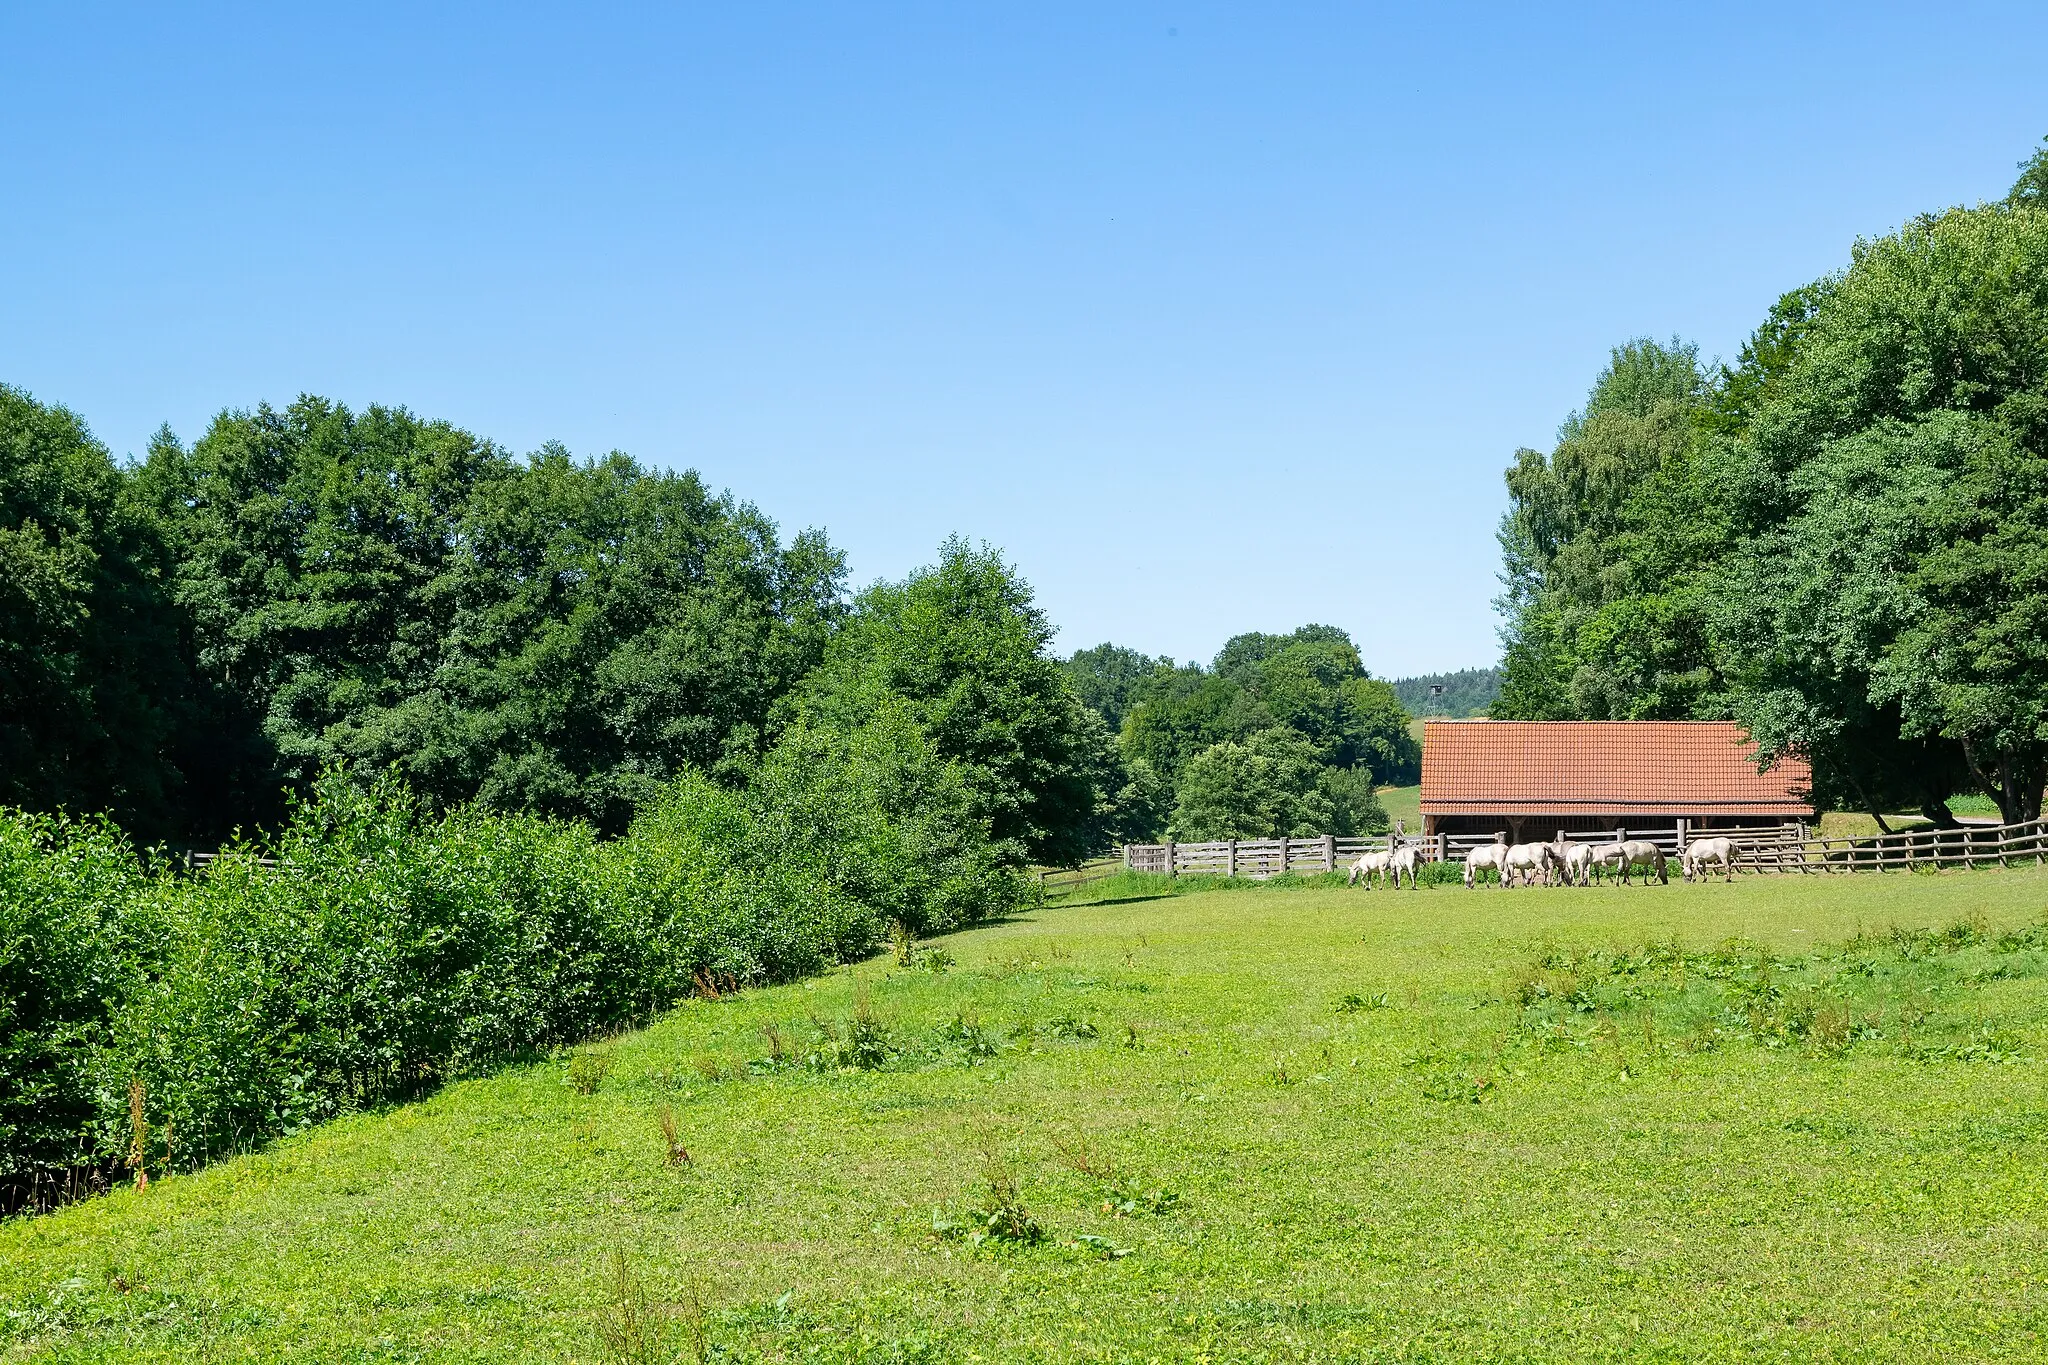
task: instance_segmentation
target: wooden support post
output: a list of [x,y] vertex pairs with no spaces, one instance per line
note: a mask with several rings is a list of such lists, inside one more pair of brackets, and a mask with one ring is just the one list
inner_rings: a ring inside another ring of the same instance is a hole
[[1165,873],[1171,877],[1177,877],[1176,844],[1170,840],[1164,844]]
[[1690,821],[1684,817],[1679,817],[1676,822],[1678,850],[1681,859],[1690,841]]
[[1334,872],[1336,868],[1335,835],[1326,833],[1323,837],[1323,871],[1327,873]]
[[1289,838],[1283,834],[1278,841],[1278,863],[1277,874],[1285,874],[1289,869]]
[[1125,871],[1129,871],[1132,865],[1131,858],[1131,845],[1127,843],[1122,846],[1122,866]]
[[1233,878],[1237,877],[1237,839],[1231,838],[1228,842],[1226,856],[1226,873],[1228,877]]
[[1435,861],[1442,862],[1448,861],[1448,836],[1446,832],[1439,830],[1436,835],[1435,844]]

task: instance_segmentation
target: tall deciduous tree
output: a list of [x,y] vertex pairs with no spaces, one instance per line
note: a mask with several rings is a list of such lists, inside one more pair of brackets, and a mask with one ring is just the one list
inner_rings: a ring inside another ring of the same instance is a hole
[[[1894,775],[1894,786],[1937,786],[1959,750],[1977,784],[2013,819],[2037,811],[2048,770],[2048,678],[2036,640],[2048,617],[2043,570],[2043,459],[2048,456],[2048,210],[2023,202],[1955,210],[1917,220],[1891,236],[1862,244],[1806,321],[1796,355],[1759,409],[1729,475],[1735,520],[1757,546],[1728,590],[1738,599],[1761,581],[1834,613],[1824,627],[1805,622],[1794,640],[1830,637],[1792,661],[1793,692],[1816,712],[1841,716],[1863,709],[1898,716],[1901,760],[1920,760],[1919,770]],[[1738,622],[1729,642],[1751,662],[1771,651]],[[1781,562],[1768,572],[1754,566],[1774,553]]]
[[1128,782],[1102,718],[1076,696],[1065,667],[1047,653],[1053,632],[1025,582],[995,551],[954,538],[942,545],[937,562],[898,583],[880,583],[859,594],[851,614],[827,647],[823,663],[793,698],[790,709],[810,727],[852,733],[892,707],[906,707],[936,754],[959,767],[994,838],[1024,857],[1055,865],[1073,862],[1109,843],[1117,823],[1115,798]]
[[1694,715],[1715,684],[1701,576],[1725,546],[1726,528],[1709,478],[1703,475],[1698,441],[1709,388],[1692,345],[1641,340],[1615,348],[1584,409],[1566,419],[1553,452],[1519,451],[1507,477],[1511,506],[1500,530],[1506,591],[1499,603],[1506,617],[1503,689],[1491,714],[1516,719],[1671,719]]
[[1125,717],[1133,705],[1143,697],[1156,676],[1172,669],[1171,660],[1147,656],[1136,650],[1108,642],[1075,652],[1066,663],[1077,695],[1099,712],[1112,733],[1120,731]]
[[185,784],[178,753],[190,678],[176,617],[164,594],[167,560],[148,511],[130,497],[122,473],[77,415],[0,384],[0,805],[108,812],[152,838],[173,831]]

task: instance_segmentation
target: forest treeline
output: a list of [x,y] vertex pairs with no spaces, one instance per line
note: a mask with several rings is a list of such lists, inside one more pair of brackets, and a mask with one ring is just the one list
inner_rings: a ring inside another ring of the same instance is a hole
[[1230,638],[1209,667],[1153,657],[1109,643],[1075,653],[1067,662],[1077,693],[1113,727],[1130,785],[1122,806],[1151,819],[1131,819],[1129,825],[1161,827],[1175,838],[1191,840],[1382,832],[1388,824],[1373,787],[1418,781],[1420,748],[1410,733],[1409,716],[1389,682],[1371,677],[1347,633],[1329,625],[1306,625],[1285,636],[1254,632]]
[[652,472],[620,453],[580,462],[555,445],[522,458],[464,430],[391,408],[350,409],[318,398],[222,415],[190,447],[161,431],[142,461],[118,464],[73,412],[0,386],[0,807],[108,813],[141,841],[209,846],[236,830],[275,827],[288,799],[337,762],[365,774],[391,770],[430,804],[578,819],[614,835],[677,777],[699,772],[737,790],[777,752],[837,753],[875,727],[899,729],[957,781],[957,816],[1011,862],[1073,860],[1120,829],[1115,795],[1129,784],[1112,738],[1047,651],[1052,631],[1020,577],[993,552],[949,540],[932,567],[850,597],[842,555],[815,531],[785,541],[755,508],[709,491],[695,473]]
[[1421,675],[1393,680],[1392,685],[1405,708],[1415,715],[1462,718],[1488,715],[1500,692],[1503,675],[1498,667],[1461,670],[1442,674]]
[[1891,235],[1856,243],[1847,266],[1780,297],[1731,365],[1703,366],[1693,345],[1638,340],[1619,347],[1550,451],[1521,450],[1507,476],[1512,505],[1503,522],[1505,653],[1496,717],[1538,719],[1737,718],[1770,755],[1808,756],[1821,806],[1879,812],[1915,809],[1948,823],[1950,795],[1975,790],[1995,799],[2007,821],[2035,817],[2048,776],[2048,150],[2041,151],[2005,200],[1919,216]]

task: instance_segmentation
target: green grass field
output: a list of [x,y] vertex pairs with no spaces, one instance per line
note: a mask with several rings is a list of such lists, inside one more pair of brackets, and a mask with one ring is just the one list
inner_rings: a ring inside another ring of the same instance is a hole
[[1403,821],[1405,830],[1411,834],[1421,834],[1423,826],[1419,808],[1421,787],[1418,785],[1403,787],[1381,787],[1376,790],[1377,797],[1390,819]]
[[[2048,1353],[2048,932],[2039,927],[2048,874],[2028,870],[1514,892],[1225,891],[1049,909],[941,942],[951,964],[878,961],[805,983],[693,1004],[618,1042],[609,1068],[561,1057],[448,1088],[425,1102],[350,1119],[207,1171],[0,1226],[0,1360],[622,1360],[640,1321],[667,1332],[664,1359],[942,1361],[2015,1360]],[[658,1116],[667,1105],[689,1160],[671,1165]],[[1946,937],[1882,935],[1965,921]]]

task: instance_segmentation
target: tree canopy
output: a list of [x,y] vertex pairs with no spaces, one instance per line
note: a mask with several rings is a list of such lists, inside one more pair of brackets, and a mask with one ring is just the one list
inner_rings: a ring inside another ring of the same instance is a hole
[[1817,801],[1880,811],[1909,805],[1948,821],[1947,796],[1965,788],[1992,795],[2008,820],[2037,814],[2048,773],[2048,661],[2040,642],[2048,611],[2048,259],[2048,207],[2039,203],[2046,153],[2035,153],[2007,201],[1920,216],[1890,235],[1857,244],[1845,269],[1781,297],[1733,365],[1708,374],[1688,344],[1638,341],[1616,348],[1581,412],[1568,418],[1551,453],[1519,452],[1507,475],[1511,505],[1501,529],[1506,647],[1497,716],[1535,718],[1738,718],[1760,743],[1763,758],[1794,751],[1813,760]]
[[652,473],[621,453],[581,462],[556,445],[519,459],[456,427],[380,406],[360,412],[309,396],[286,408],[224,413],[188,451],[165,433],[135,477],[176,560],[174,596],[188,616],[196,668],[234,703],[222,719],[242,767],[231,786],[234,811],[266,817],[265,799],[342,759],[373,769],[393,765],[432,799],[577,816],[617,832],[650,793],[683,770],[749,763],[761,752],[770,706],[817,662],[840,608],[844,571],[840,556],[814,532],[781,545],[774,526],[750,506],[709,493],[695,474]]
[[911,717],[942,759],[958,764],[992,835],[1044,863],[1071,863],[1106,843],[1119,822],[1114,799],[1129,783],[1103,719],[1076,696],[1069,671],[1047,653],[1052,630],[1025,582],[995,551],[954,538],[942,545],[937,562],[898,583],[878,584],[859,594],[847,619],[827,645],[823,662],[791,701],[791,712],[814,728],[852,733],[897,706]]
[[1373,793],[1375,783],[1413,783],[1419,768],[1419,747],[1409,732],[1409,717],[1390,683],[1368,675],[1348,635],[1334,626],[1310,625],[1284,635],[1249,632],[1229,639],[1209,668],[1157,659],[1109,644],[1078,653],[1068,667],[1091,678],[1092,695],[1113,696],[1124,712],[1117,748],[1130,782],[1118,805],[1121,830],[1152,835],[1168,827],[1182,838],[1260,837],[1329,832],[1345,834],[1385,828],[1385,815]]

